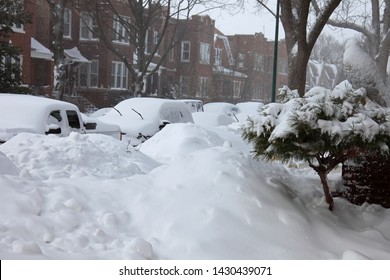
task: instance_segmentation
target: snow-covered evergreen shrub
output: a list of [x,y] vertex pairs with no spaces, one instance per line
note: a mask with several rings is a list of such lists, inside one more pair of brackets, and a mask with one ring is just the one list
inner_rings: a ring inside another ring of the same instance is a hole
[[291,159],[304,160],[317,172],[320,177],[323,187],[326,201],[331,211],[334,204],[327,181],[327,174],[338,165],[346,160],[355,156],[360,150],[371,151],[378,151],[383,154],[389,154],[390,138],[390,110],[375,104],[366,98],[364,89],[354,90],[348,82],[344,81],[331,91],[320,87],[316,87],[307,92],[303,97],[299,97],[292,91],[286,87],[280,90],[283,97],[283,103],[273,103],[267,104],[260,108],[258,116],[249,119],[243,129],[243,137],[254,144],[254,156],[270,160],[280,160],[286,162]]

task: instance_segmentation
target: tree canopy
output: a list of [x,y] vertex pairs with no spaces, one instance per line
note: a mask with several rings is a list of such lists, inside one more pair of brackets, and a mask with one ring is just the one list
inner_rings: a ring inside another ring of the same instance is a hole
[[21,26],[29,21],[29,17],[24,13],[24,9],[22,1],[6,0],[0,2],[0,92],[16,92],[20,89],[22,82],[21,70],[19,57],[20,53],[20,49],[14,46],[10,38],[10,34],[14,32],[14,27]]

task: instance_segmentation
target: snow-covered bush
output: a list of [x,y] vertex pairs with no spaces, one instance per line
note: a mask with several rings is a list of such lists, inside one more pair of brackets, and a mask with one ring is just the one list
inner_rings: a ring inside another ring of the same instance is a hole
[[350,84],[345,81],[335,87],[333,91],[318,87],[313,88],[300,98],[292,91],[286,87],[279,92],[283,97],[283,103],[273,103],[265,105],[259,110],[259,116],[250,119],[243,128],[243,137],[254,144],[254,156],[270,160],[276,160],[287,161],[291,159],[305,160],[317,172],[320,177],[324,192],[326,201],[332,211],[334,202],[330,192],[327,180],[327,174],[338,165],[347,159],[352,158],[360,151],[378,151],[383,154],[389,154],[390,138],[390,110],[374,103],[366,98],[364,89],[354,90]]

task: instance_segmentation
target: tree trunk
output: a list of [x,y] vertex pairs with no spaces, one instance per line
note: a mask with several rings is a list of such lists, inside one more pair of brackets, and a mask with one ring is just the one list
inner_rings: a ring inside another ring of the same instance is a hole
[[53,28],[53,49],[55,69],[54,78],[54,88],[53,92],[56,99],[63,100],[65,88],[66,71],[65,66],[64,48],[63,39],[64,17],[64,13],[68,0],[62,0],[58,3],[54,2],[56,1],[46,0],[50,6],[51,12],[53,13],[55,22]]
[[317,171],[317,172],[320,177],[323,188],[324,193],[326,202],[329,204],[329,210],[332,211],[333,211],[334,205],[334,201],[331,195],[330,190],[328,183],[326,171]]
[[308,21],[310,10],[310,4],[316,5],[313,1],[307,1],[284,0],[280,1],[281,13],[281,20],[285,31],[287,52],[289,60],[288,87],[292,90],[298,90],[299,95],[303,96],[305,92],[306,78],[306,71],[307,65],[310,55],[315,43],[329,18],[342,0],[328,0],[323,6],[321,12],[319,12],[309,28],[308,29],[309,22]]
[[289,63],[288,88],[292,89],[298,90],[299,95],[302,96],[305,94],[306,90],[305,91],[306,85],[306,72],[308,61],[311,53],[306,50],[302,50],[294,55],[292,52],[295,50],[290,50],[290,54],[288,51]]

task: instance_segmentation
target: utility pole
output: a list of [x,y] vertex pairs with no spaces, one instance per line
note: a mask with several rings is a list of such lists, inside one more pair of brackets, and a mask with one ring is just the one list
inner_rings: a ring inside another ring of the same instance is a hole
[[269,12],[275,17],[275,32],[274,51],[273,66],[272,87],[271,98],[271,102],[275,102],[276,100],[276,90],[277,72],[278,52],[279,22],[279,21],[280,0],[277,0],[276,7],[276,13],[275,13],[266,5],[259,0],[257,0],[257,3],[261,5]]
[[277,75],[278,55],[278,49],[279,21],[279,12],[280,0],[277,0],[276,14],[274,15],[276,20],[275,27],[275,34],[274,51],[273,68],[272,87],[271,98],[271,102],[275,102],[276,100],[276,87]]

